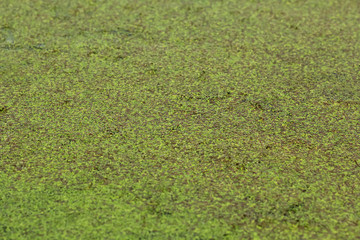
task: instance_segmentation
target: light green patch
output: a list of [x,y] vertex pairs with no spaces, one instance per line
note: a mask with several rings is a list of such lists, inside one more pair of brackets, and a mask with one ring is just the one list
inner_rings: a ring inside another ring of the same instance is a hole
[[352,239],[359,235],[360,207],[358,202],[360,161],[359,156],[360,85],[359,81],[359,38],[358,9],[355,1],[285,1],[281,0],[255,1],[120,1],[22,1],[0,0],[0,210],[0,236],[6,239],[79,239],[117,238],[122,239]]

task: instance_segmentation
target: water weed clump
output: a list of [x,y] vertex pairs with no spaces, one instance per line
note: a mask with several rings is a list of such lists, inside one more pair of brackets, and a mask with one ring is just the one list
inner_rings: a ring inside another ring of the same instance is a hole
[[359,118],[360,94],[359,73],[358,4],[354,1],[287,1],[269,0],[258,3],[254,1],[176,1],[171,3],[147,0],[139,1],[32,1],[26,2],[5,0],[0,2],[0,210],[0,238],[9,239],[225,239],[354,239],[360,235],[359,176]]

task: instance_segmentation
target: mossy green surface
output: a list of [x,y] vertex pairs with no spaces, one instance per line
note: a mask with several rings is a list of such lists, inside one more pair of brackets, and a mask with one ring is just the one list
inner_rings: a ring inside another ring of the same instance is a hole
[[43,0],[25,1],[1,0],[0,8],[0,239],[358,239],[360,235],[360,76],[360,47],[359,2],[354,0],[340,1],[300,0],[234,1],[153,1],[98,1],[94,0],[60,1]]

